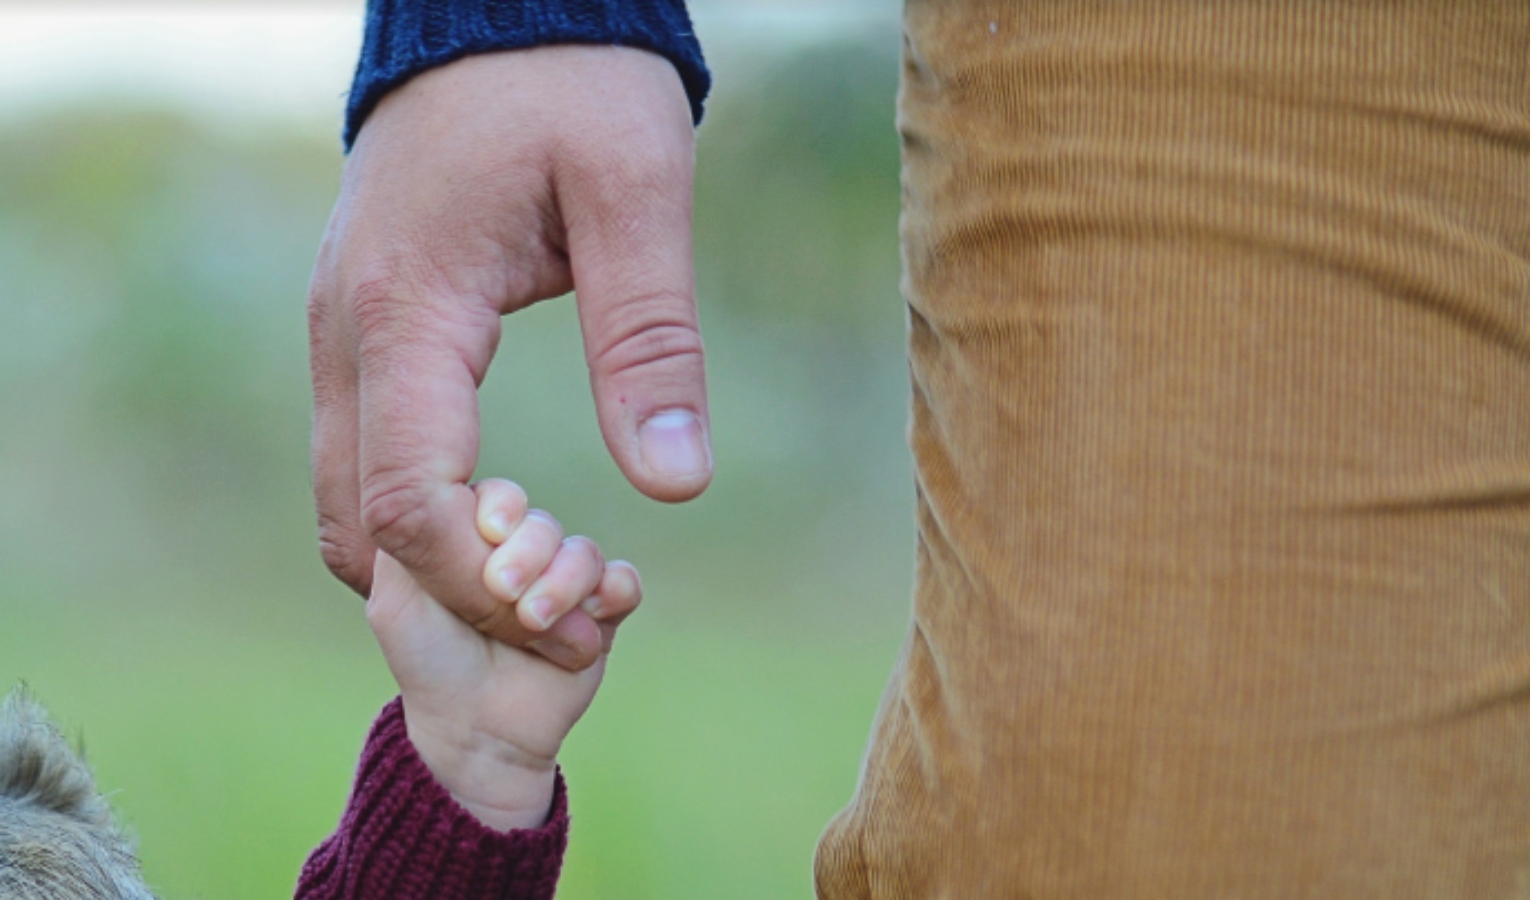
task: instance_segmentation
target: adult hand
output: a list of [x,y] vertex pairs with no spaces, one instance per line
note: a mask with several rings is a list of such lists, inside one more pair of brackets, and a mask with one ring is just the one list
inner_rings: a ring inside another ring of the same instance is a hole
[[312,462],[322,555],[333,573],[365,596],[379,548],[401,563],[424,589],[480,631],[514,646],[530,646],[564,668],[582,669],[600,657],[601,633],[589,616],[577,609],[540,635],[523,627],[511,606],[491,597],[480,577],[488,551],[473,526],[474,495],[468,485],[478,459],[479,423],[476,393],[498,345],[502,315],[575,289],[599,423],[610,454],[634,487],[656,500],[683,501],[703,491],[712,476],[701,340],[697,325],[690,243],[694,135],[686,96],[673,66],[659,56],[623,47],[557,46],[473,56],[424,73],[388,95],[370,115],[347,160],[340,194],[317,259],[308,302],[316,421]]

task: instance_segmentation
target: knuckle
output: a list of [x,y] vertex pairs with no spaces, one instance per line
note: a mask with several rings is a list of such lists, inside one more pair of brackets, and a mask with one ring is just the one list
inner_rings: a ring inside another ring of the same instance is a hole
[[534,536],[552,545],[560,545],[563,539],[563,529],[561,523],[555,518],[544,510],[532,510],[527,517],[527,524],[537,530]]
[[517,606],[506,604],[496,604],[481,615],[470,618],[467,623],[478,632],[492,639],[516,646],[524,644],[527,638],[527,633],[516,617]]
[[428,546],[432,492],[426,479],[413,473],[400,473],[389,475],[374,475],[362,485],[361,516],[362,527],[371,541],[390,555],[407,563],[419,560]]
[[694,162],[689,145],[677,144],[651,122],[631,122],[606,141],[590,141],[583,138],[565,143],[559,157],[577,172],[593,178],[604,188],[625,193],[636,191],[661,191],[685,176]]
[[395,275],[378,275],[361,280],[348,291],[346,303],[354,319],[358,336],[374,336],[393,333],[403,324],[409,305],[404,299],[411,293],[404,279]]
[[333,522],[325,522],[320,525],[319,546],[320,555],[327,569],[339,580],[364,597],[369,592],[372,572],[372,561],[364,543],[355,534]]
[[591,361],[592,367],[607,375],[616,375],[680,361],[693,360],[699,363],[704,351],[701,334],[689,317],[670,311],[676,304],[666,298],[652,297],[627,304],[629,308],[641,310],[613,329],[610,337],[594,351]]
[[427,260],[419,263],[400,262],[380,272],[358,280],[345,294],[345,305],[354,322],[358,341],[364,343],[381,339],[420,340],[421,326],[434,323],[479,326],[498,316],[476,301],[477,295],[452,286],[446,264]]
[[316,281],[310,285],[306,305],[307,323],[311,339],[315,339],[329,328],[333,319],[330,300],[331,292],[328,285],[321,285]]
[[329,258],[333,252],[331,242],[327,238],[321,245],[318,259],[310,278],[307,290],[307,309],[308,321],[311,331],[316,331],[317,327],[328,323],[332,315],[331,311],[336,295],[334,273],[332,262]]
[[637,123],[624,133],[619,153],[611,161],[612,165],[606,171],[615,171],[626,177],[641,176],[647,174],[658,176],[674,170],[676,154],[672,145],[657,128],[650,123]]
[[416,273],[408,271],[371,277],[358,282],[345,296],[360,370],[365,373],[367,362],[399,355],[421,358],[446,354],[459,356],[478,380],[483,378],[498,342],[501,328],[500,312],[484,293],[452,287],[445,275],[437,275],[432,264],[422,267],[430,271]]
[[310,371],[315,402],[316,413],[321,416],[328,410],[338,405],[346,394],[348,380],[354,380],[354,371],[348,372],[354,365],[347,338],[328,296],[315,289],[310,294],[307,311]]
[[583,562],[590,568],[597,583],[604,567],[604,558],[599,546],[590,538],[581,535],[577,535],[565,539],[564,546],[568,547],[583,558]]

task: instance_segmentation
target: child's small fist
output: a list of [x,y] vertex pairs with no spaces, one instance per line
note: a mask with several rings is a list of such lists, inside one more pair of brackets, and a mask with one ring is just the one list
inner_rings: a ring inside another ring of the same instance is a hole
[[477,522],[481,536],[496,547],[484,566],[483,579],[488,592],[503,602],[516,604],[517,619],[530,631],[544,631],[576,606],[581,606],[601,624],[609,651],[611,628],[640,603],[641,587],[636,570],[625,562],[606,563],[595,543],[585,537],[564,537],[561,525],[546,511],[529,509],[525,493],[516,484],[500,479],[487,479],[474,487],[478,497]]
[[580,605],[602,629],[603,653],[594,665],[576,673],[562,669],[533,652],[500,643],[477,631],[424,591],[396,561],[379,553],[367,617],[401,692],[408,735],[428,768],[459,803],[492,828],[536,827],[544,820],[552,795],[556,756],[566,735],[588,707],[602,679],[616,628],[642,599],[637,571],[625,562],[606,563],[595,543],[584,537],[564,538],[561,527],[548,513],[529,509],[525,493],[511,482],[495,479],[477,484],[476,524],[483,538],[494,547],[483,576],[494,596],[516,605],[516,616],[530,629],[541,631]]

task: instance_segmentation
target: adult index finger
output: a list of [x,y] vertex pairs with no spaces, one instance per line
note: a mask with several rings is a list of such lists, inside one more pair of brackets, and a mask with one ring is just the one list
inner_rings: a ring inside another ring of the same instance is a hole
[[500,321],[494,308],[449,297],[419,298],[411,285],[378,281],[358,292],[353,304],[357,338],[359,421],[358,463],[360,519],[371,542],[400,562],[435,599],[481,631],[514,646],[530,646],[564,668],[583,668],[599,657],[599,630],[589,618],[567,617],[546,633],[531,634],[517,622],[513,608],[490,596],[479,577],[491,549],[476,528],[476,498],[468,483],[477,461],[479,434],[477,390],[498,342]]

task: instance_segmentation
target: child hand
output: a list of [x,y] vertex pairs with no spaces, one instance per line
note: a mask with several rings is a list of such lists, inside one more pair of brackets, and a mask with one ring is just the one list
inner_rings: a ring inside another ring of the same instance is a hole
[[401,692],[408,736],[427,767],[462,806],[492,829],[538,828],[545,820],[553,795],[556,757],[564,738],[588,707],[600,683],[617,626],[641,601],[641,585],[635,568],[624,562],[605,563],[597,546],[586,537],[563,538],[561,527],[547,512],[528,510],[525,492],[510,482],[493,478],[475,486],[479,534],[496,547],[484,568],[485,585],[500,599],[517,604],[516,614],[529,629],[541,631],[579,604],[600,624],[604,648],[600,660],[581,672],[569,672],[532,653],[487,638],[424,592],[394,559],[378,553],[367,617]]

